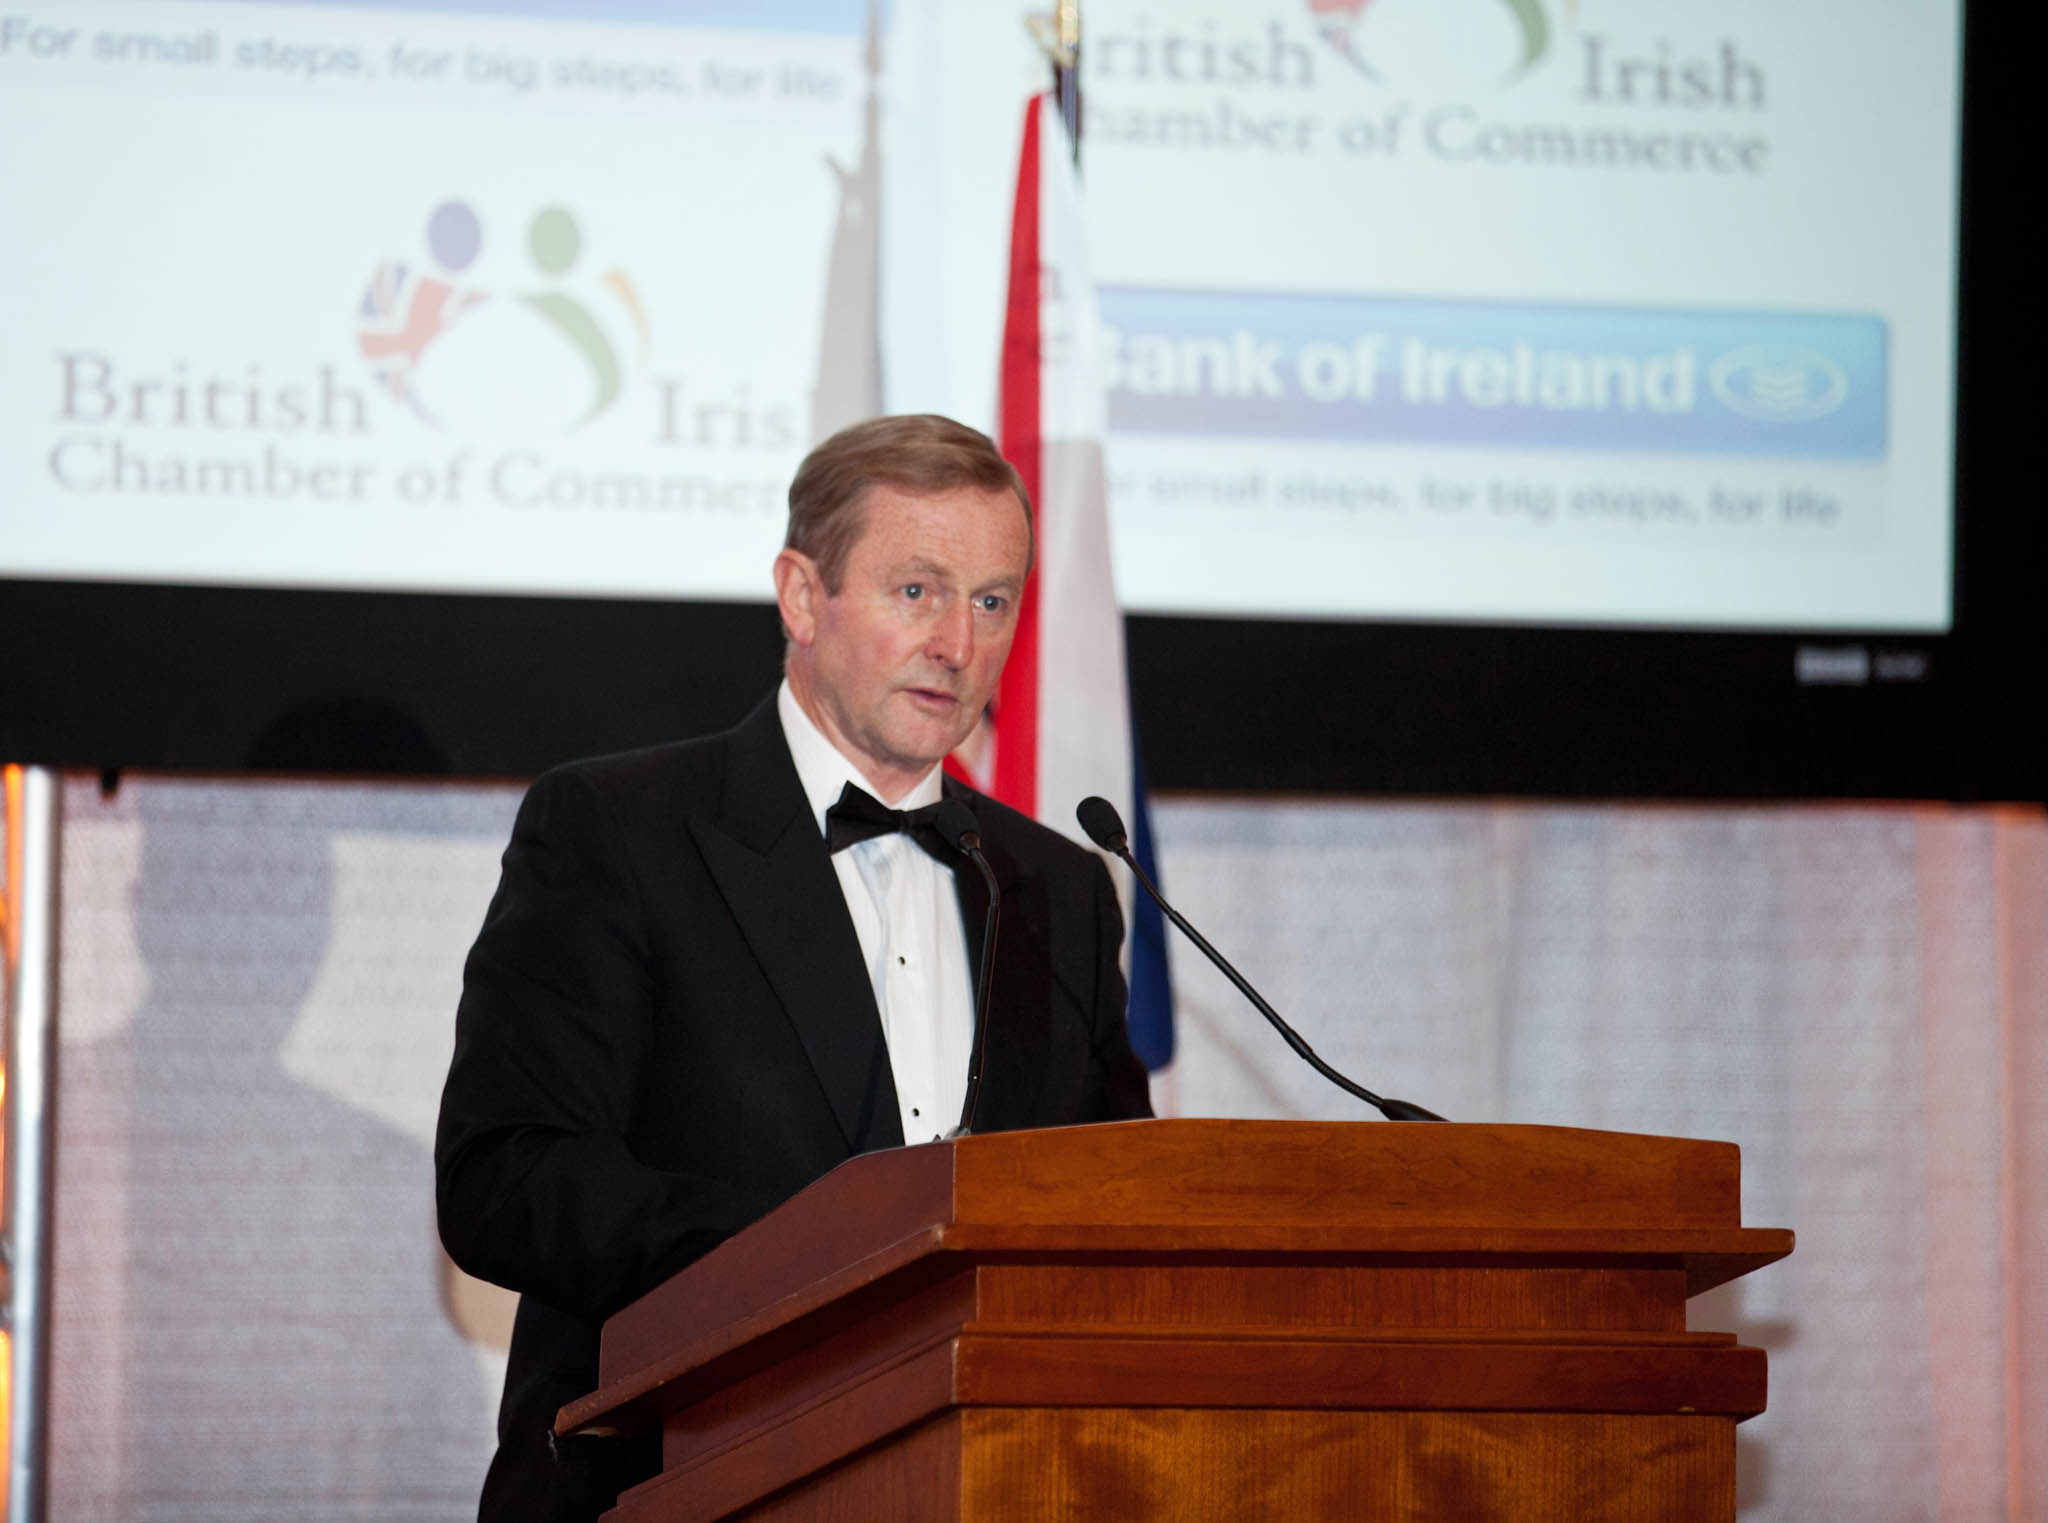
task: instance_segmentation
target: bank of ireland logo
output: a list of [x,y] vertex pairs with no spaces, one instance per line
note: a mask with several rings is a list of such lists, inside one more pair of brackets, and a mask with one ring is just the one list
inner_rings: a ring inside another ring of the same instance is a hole
[[517,249],[490,250],[482,220],[467,202],[450,199],[434,209],[425,223],[424,259],[387,258],[378,265],[356,309],[356,342],[380,389],[422,422],[437,427],[494,423],[513,428],[552,423],[566,432],[581,428],[611,409],[651,351],[651,335],[645,309],[632,278],[619,266],[588,278],[582,227],[570,210],[546,207],[531,214]]
[[1849,396],[1849,380],[1844,368],[1831,357],[1811,348],[1786,345],[1759,345],[1738,349],[1716,359],[1708,370],[1709,386],[1727,408],[1745,417],[1769,423],[1794,423],[1823,417],[1839,409]]
[[[1388,64],[1382,62],[1374,0],[1307,0],[1308,7],[1324,43],[1367,77],[1382,82],[1402,73],[1398,50]],[[1516,55],[1507,77],[1512,80],[1527,72],[1544,57],[1550,46],[1552,30],[1543,0],[1490,0],[1484,10],[1513,27]],[[1459,41],[1453,29],[1468,26],[1482,8],[1467,4],[1467,16],[1460,17],[1440,0],[1436,7],[1438,33],[1443,46],[1456,47]]]

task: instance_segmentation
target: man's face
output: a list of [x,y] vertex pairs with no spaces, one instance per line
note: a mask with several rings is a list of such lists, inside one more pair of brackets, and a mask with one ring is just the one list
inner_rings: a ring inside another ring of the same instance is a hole
[[778,602],[791,642],[787,666],[793,693],[813,721],[853,760],[882,799],[894,801],[969,734],[997,685],[1014,633],[1029,557],[1029,533],[1021,504],[1009,490],[966,487],[924,496],[877,484],[866,491],[860,534],[846,560],[839,592],[828,593],[814,561],[786,548],[774,563]]

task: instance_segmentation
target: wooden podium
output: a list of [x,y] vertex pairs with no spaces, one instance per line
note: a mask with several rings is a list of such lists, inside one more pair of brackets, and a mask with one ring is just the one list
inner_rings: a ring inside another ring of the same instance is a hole
[[1735,1423],[1765,1408],[1765,1355],[1723,1333],[1687,1331],[1685,1298],[1790,1253],[1790,1232],[1740,1226],[1738,1149],[1728,1144],[1546,1127],[1179,1120],[988,1135],[867,1155],[850,1161],[605,1324],[599,1391],[562,1409],[558,1432],[662,1429],[663,1473],[622,1496],[608,1523],[736,1518],[817,1523],[1439,1519],[1522,1523],[1734,1519]]

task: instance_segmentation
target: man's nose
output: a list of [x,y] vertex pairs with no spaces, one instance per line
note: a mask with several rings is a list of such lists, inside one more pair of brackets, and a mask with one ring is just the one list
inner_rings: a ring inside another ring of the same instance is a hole
[[970,662],[973,652],[974,632],[971,608],[963,601],[954,601],[933,621],[925,648],[927,656],[953,670],[963,669]]

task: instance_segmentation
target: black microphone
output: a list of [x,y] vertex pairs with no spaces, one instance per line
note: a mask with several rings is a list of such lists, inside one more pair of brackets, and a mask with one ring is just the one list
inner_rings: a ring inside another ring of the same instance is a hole
[[931,822],[954,849],[969,857],[980,871],[989,895],[976,982],[974,1033],[967,1086],[960,1121],[948,1137],[971,1135],[977,1106],[985,1054],[991,975],[999,922],[1000,896],[995,876],[982,850],[977,823],[971,811],[956,799],[944,800],[932,809]]
[[1098,846],[1123,860],[1158,907],[1251,1002],[1297,1054],[1332,1083],[1377,1108],[1390,1121],[1442,1121],[1446,1119],[1412,1102],[1377,1096],[1328,1065],[1213,946],[1167,902],[1129,851],[1127,834],[1115,807],[1102,797],[1090,796],[1077,805],[1077,818],[1084,831]]

